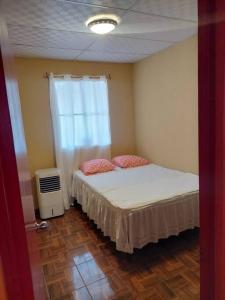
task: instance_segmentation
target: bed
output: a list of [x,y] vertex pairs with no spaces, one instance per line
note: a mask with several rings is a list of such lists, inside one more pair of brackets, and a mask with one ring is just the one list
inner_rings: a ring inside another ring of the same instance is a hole
[[115,242],[117,250],[132,254],[135,248],[141,248],[151,242],[156,242],[162,238],[166,238],[172,235],[176,235],[185,230],[194,228],[199,226],[198,176],[193,174],[165,168],[154,164],[149,165],[126,169],[117,168],[113,171],[93,175],[89,176],[85,176],[81,171],[77,171],[73,174],[72,195],[82,207],[82,209],[88,216],[101,230],[105,236],[109,236],[111,240]]

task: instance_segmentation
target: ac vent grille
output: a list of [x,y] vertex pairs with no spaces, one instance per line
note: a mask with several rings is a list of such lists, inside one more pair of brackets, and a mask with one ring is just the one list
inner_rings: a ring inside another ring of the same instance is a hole
[[59,191],[61,189],[60,180],[60,176],[50,176],[52,177],[39,178],[40,190],[41,193],[46,193],[50,192]]

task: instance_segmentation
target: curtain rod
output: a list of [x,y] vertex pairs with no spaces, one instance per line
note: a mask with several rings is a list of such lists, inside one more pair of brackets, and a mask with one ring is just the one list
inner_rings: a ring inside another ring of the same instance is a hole
[[[72,78],[83,78],[84,75],[71,75]],[[100,76],[94,75],[89,75],[87,76],[94,79],[95,78],[97,79],[98,77],[98,79],[102,76],[98,75]],[[51,73],[45,72],[43,75],[44,78],[49,78],[50,74]],[[104,76],[109,80],[111,80],[111,76],[109,73],[105,75],[101,75]],[[63,74],[54,74],[53,73],[54,77],[62,77],[65,75]]]

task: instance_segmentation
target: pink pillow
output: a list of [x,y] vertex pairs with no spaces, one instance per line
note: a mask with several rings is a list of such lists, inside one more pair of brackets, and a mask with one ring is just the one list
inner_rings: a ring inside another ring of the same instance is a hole
[[117,166],[123,168],[128,168],[140,166],[146,165],[150,163],[149,160],[143,158],[135,155],[120,155],[122,156],[117,156],[113,158],[112,162]]
[[85,162],[81,164],[80,169],[85,175],[89,175],[97,173],[101,173],[111,171],[115,169],[115,167],[109,160],[105,159],[94,159]]

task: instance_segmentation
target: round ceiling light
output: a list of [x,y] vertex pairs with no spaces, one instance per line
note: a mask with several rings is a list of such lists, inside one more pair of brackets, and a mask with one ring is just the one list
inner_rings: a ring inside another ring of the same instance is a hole
[[120,21],[118,17],[114,15],[98,15],[88,19],[86,22],[86,26],[92,31],[97,34],[106,34],[110,32],[115,29],[119,22]]

